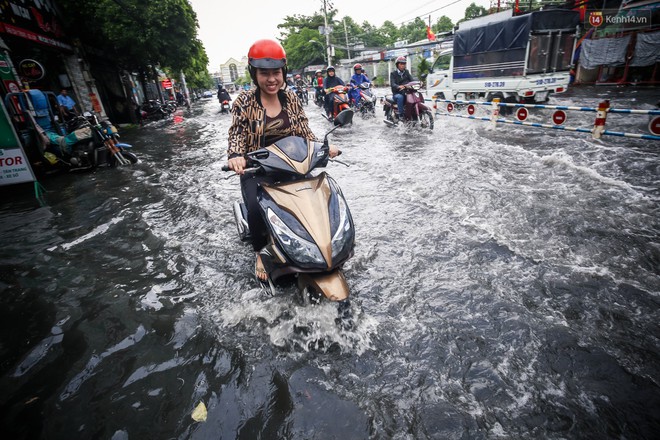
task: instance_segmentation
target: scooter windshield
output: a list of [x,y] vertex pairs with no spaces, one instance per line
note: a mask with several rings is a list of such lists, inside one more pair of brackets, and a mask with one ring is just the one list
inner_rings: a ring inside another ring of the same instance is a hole
[[327,158],[327,149],[323,148],[323,144],[298,137],[290,136],[282,139],[264,148],[248,154],[250,158],[262,166],[267,169],[302,175],[306,175],[323,160]]

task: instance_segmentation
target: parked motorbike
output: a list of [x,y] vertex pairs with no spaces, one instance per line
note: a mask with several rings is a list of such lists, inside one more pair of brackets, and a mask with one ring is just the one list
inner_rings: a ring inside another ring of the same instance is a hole
[[[434,125],[434,117],[429,107],[424,104],[424,96],[419,90],[422,84],[416,80],[405,85],[402,91],[405,95],[404,106],[404,122],[414,125],[418,125],[423,128],[432,130]],[[385,112],[385,123],[390,126],[394,126],[400,121],[397,103],[390,95],[385,100],[383,108]]]
[[87,112],[81,116],[74,113],[66,113],[67,121],[60,120],[60,114],[55,95],[51,92],[33,89],[25,92],[8,93],[5,97],[5,106],[34,171],[39,175],[46,175],[64,171],[76,171],[89,170],[101,166],[114,166],[135,163],[139,160],[134,154],[127,151],[132,146],[118,142],[119,134],[109,121],[99,121],[96,115]]
[[[276,293],[275,284],[292,277],[297,281],[299,295],[304,304],[317,303],[324,298],[338,303],[340,315],[346,318],[349,308],[349,289],[341,267],[353,255],[355,234],[352,217],[338,184],[325,171],[313,176],[313,170],[326,166],[329,159],[328,135],[338,127],[350,121],[348,114],[340,113],[336,119],[336,125],[325,135],[323,144],[292,136],[282,139],[264,148],[248,153],[248,168],[246,172],[283,176],[278,183],[261,185],[257,191],[260,213],[265,220],[270,236],[268,243],[259,253],[268,276],[268,281],[261,284],[270,295]],[[244,203],[238,201],[232,206],[240,239],[247,242],[251,239],[247,219],[247,211]],[[223,170],[228,171],[228,167],[224,165]]]
[[350,102],[363,119],[371,118],[376,116],[375,113],[376,98],[371,89],[372,84],[367,82],[362,83],[362,84],[355,86],[355,88],[360,97],[357,104],[353,100]]
[[45,150],[44,157],[54,166],[66,168],[70,171],[79,171],[92,169],[101,166],[117,166],[134,164],[138,162],[137,156],[127,150],[133,147],[129,144],[118,142],[119,135],[115,127],[107,120],[99,121],[96,115],[87,112],[82,116],[77,116],[66,122],[67,135],[62,137],[57,143],[51,141]]
[[336,125],[337,125],[337,116],[342,113],[346,113],[347,122],[341,124],[346,125],[352,122],[354,111],[350,108],[348,94],[349,86],[338,85],[337,86],[330,88],[328,94],[334,93],[333,100],[333,109],[330,116],[323,114],[325,118]]
[[138,106],[137,113],[138,118],[141,124],[145,121],[156,120],[160,120],[165,118],[169,116],[173,111],[167,106],[162,104],[157,100],[147,100],[142,105]]

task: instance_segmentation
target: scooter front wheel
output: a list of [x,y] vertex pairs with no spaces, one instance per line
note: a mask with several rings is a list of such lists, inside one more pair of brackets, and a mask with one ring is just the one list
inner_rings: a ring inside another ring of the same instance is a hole
[[[130,164],[134,164],[138,162],[138,157],[134,154],[130,152],[125,151],[121,151],[121,153],[122,157],[130,162]],[[111,158],[111,162],[110,163],[111,167],[115,167],[120,165],[118,160],[116,156],[113,155]]]
[[312,305],[316,305],[320,303],[323,297],[323,295],[320,290],[312,286],[307,285],[299,291],[299,298],[302,305],[307,306]]
[[420,113],[419,117],[419,121],[421,128],[426,129],[433,130],[434,126],[434,119],[433,115],[431,111],[425,110]]

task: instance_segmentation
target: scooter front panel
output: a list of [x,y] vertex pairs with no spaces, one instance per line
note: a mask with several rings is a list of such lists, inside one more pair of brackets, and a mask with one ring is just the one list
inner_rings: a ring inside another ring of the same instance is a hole
[[328,268],[332,267],[332,253],[331,234],[329,216],[329,202],[331,191],[325,172],[310,179],[304,179],[293,182],[274,185],[263,185],[262,188],[279,208],[289,213],[302,225],[322,254]]

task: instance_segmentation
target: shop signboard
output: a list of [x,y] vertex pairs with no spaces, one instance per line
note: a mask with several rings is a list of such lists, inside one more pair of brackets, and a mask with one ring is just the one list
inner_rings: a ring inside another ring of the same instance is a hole
[[3,103],[0,103],[2,111],[0,114],[0,186],[36,181],[34,175],[26,156],[20,143],[16,132],[9,119],[7,112]]
[[69,50],[72,50],[72,46],[64,41],[65,37],[61,23],[52,0],[23,0],[20,2],[17,1],[0,3],[0,33],[5,33],[9,35],[32,41],[37,43]]
[[10,61],[6,55],[6,54],[0,52],[0,79],[4,85],[6,92],[11,93],[16,93],[20,91],[20,87],[13,74]]

